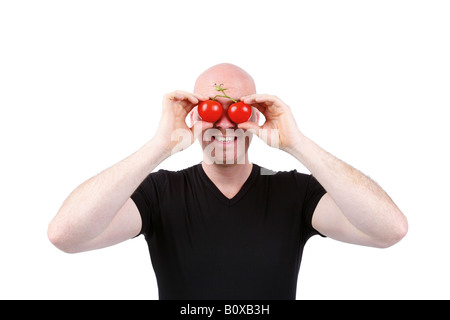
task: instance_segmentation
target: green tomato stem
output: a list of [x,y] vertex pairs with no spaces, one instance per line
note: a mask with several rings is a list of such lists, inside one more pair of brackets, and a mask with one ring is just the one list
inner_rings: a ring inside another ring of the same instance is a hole
[[216,84],[216,90],[220,92],[222,92],[223,95],[217,95],[211,100],[215,101],[217,97],[222,97],[227,98],[231,100],[235,103],[239,102],[238,101],[232,98],[227,95],[226,95],[224,91],[228,89],[224,88],[222,88],[223,83],[222,85],[221,83],[218,87]]
[[213,98],[214,102],[217,97],[222,97],[227,98],[231,100],[235,103],[239,102],[238,101],[226,95],[217,95]]

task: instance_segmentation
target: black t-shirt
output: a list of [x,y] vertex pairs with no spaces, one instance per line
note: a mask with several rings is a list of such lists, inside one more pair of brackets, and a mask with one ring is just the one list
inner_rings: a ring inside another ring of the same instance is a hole
[[312,226],[311,222],[314,209],[325,191],[313,176],[292,171],[275,173],[254,164],[250,176],[232,200],[225,197],[204,172],[202,165],[198,165],[176,172],[163,170],[150,174],[132,196],[142,217],[142,227],[141,234],[145,235],[158,285],[160,299],[295,299],[298,275],[304,246],[309,237],[318,233]]

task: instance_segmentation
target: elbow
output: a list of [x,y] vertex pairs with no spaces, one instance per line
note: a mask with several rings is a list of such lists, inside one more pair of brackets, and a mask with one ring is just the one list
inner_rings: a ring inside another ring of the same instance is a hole
[[69,240],[69,237],[67,236],[68,232],[61,226],[57,223],[53,221],[51,221],[48,227],[47,232],[47,236],[50,242],[57,248],[62,251],[66,253],[70,253],[71,254],[81,252],[78,250],[76,250]]
[[388,233],[382,238],[385,238],[381,242],[379,246],[381,248],[387,248],[391,247],[399,242],[407,235],[409,226],[408,227],[408,222],[406,218],[402,214],[401,217],[397,222],[392,224],[389,229],[390,229]]

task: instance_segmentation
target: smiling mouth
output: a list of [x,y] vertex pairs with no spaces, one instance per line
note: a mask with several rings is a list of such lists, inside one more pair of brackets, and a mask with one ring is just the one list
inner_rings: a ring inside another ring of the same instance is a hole
[[234,142],[236,139],[237,141],[237,136],[213,136],[212,138],[216,141],[224,144]]

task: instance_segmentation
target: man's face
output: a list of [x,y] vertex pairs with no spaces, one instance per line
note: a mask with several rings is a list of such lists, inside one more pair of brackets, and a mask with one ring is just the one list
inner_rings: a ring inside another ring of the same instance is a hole
[[[204,155],[204,162],[227,165],[234,164],[244,164],[248,159],[247,153],[252,137],[252,133],[243,129],[239,129],[235,123],[230,120],[227,113],[228,109],[234,102],[227,98],[220,97],[215,99],[223,106],[223,113],[220,119],[214,123],[213,128],[204,130],[201,136],[201,144]],[[255,111],[253,111],[251,121],[256,121]],[[237,100],[241,97],[229,95],[234,99]],[[212,99],[215,95],[207,95]]]
[[[217,96],[216,100],[223,105],[223,113],[220,119],[216,121],[211,129],[207,129],[202,132],[200,141],[204,155],[203,160],[210,164],[242,164],[248,161],[247,153],[252,137],[251,133],[237,127],[235,123],[230,120],[227,113],[228,109],[234,102],[227,98]],[[243,70],[233,65],[227,64],[222,64],[213,67],[201,74],[197,80],[195,85],[194,92],[203,96],[211,99],[218,95],[223,95],[222,92],[217,91],[216,87],[219,85],[226,90],[224,94],[238,101],[241,97],[256,93],[256,90],[254,82],[250,75]],[[253,109],[251,121],[257,121],[257,110]],[[195,112],[197,118],[199,112]]]

